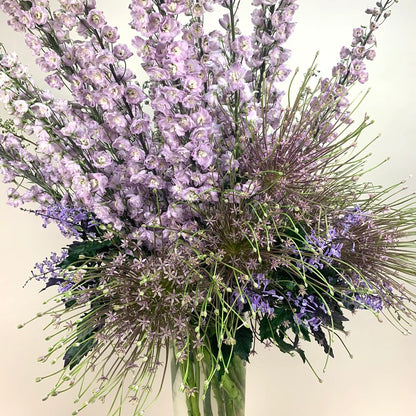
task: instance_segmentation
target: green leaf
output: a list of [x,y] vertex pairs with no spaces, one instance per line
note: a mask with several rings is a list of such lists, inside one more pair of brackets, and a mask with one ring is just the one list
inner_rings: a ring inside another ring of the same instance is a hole
[[306,361],[306,356],[304,350],[300,349],[301,348],[296,348],[295,350],[300,356],[304,364]]
[[293,322],[293,312],[288,309],[280,308],[282,309],[275,309],[275,317],[271,318],[264,316],[260,322],[260,328],[259,326],[260,334],[260,338],[262,342],[266,339],[275,339],[276,332],[281,326],[284,321]]
[[244,360],[249,362],[249,355],[252,349],[253,335],[252,330],[246,327],[240,327],[236,332],[235,337],[236,343],[234,347],[234,353]]
[[22,10],[26,11],[30,10],[33,6],[32,2],[31,1],[27,1],[23,0],[19,2],[19,6],[20,6]]
[[[277,345],[280,350],[285,353],[290,353],[295,352],[299,354],[305,364],[306,360],[305,352],[301,349],[297,347],[297,342],[298,338],[297,336],[294,344],[289,343],[285,341],[285,331],[277,329],[286,318],[291,315],[289,310],[280,310],[280,314],[275,318],[270,319],[264,316],[260,323],[260,333],[261,341],[268,338],[273,340]],[[304,336],[306,340],[310,341],[308,332],[306,327],[302,325],[298,326],[298,327]],[[306,330],[306,338],[304,332]]]
[[67,309],[68,309],[75,305],[77,303],[75,299],[72,299],[68,300],[64,300],[66,310]]
[[293,345],[284,341],[284,336],[285,334],[281,331],[279,331],[274,338],[280,350],[285,353],[289,353],[295,351],[296,349],[297,348]]
[[96,342],[94,335],[103,325],[94,325],[91,319],[91,313],[86,313],[81,320],[77,325],[77,337],[75,341],[67,348],[63,358],[64,358],[64,366],[69,366],[70,370],[77,365],[93,348]]
[[302,332],[303,339],[309,342],[311,341],[309,334],[309,330],[308,329],[305,325],[301,324],[297,327],[299,327],[301,334]]
[[73,343],[66,351],[64,357],[64,366],[69,366],[70,369],[74,368],[78,364],[79,364],[83,357],[87,355],[92,349],[95,343],[94,338],[90,338],[78,343]]
[[68,255],[58,266],[64,269],[70,267],[70,266],[78,263],[79,265],[79,260],[85,257],[87,260],[95,257],[97,254],[108,251],[113,245],[112,241],[105,240],[105,241],[94,241],[90,241],[74,242],[68,246]]

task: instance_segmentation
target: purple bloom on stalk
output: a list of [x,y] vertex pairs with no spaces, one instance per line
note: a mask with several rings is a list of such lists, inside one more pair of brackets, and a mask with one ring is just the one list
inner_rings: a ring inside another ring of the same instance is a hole
[[104,151],[99,151],[101,152],[96,152],[93,156],[93,161],[95,166],[102,169],[107,168],[113,165],[113,161],[111,157],[108,153]]
[[169,16],[164,16],[166,17],[163,17],[160,23],[158,30],[160,30],[159,34],[159,38],[161,42],[168,42],[176,37],[180,33],[181,25],[176,19]]
[[39,55],[42,48],[42,43],[39,39],[39,38],[34,35],[27,33],[25,36],[25,42],[27,46],[31,49],[33,54],[36,56],[38,56]]
[[122,61],[126,60],[133,55],[132,53],[126,44],[118,44],[114,47],[113,52],[114,56],[118,59]]
[[43,103],[35,103],[30,106],[30,110],[33,111],[36,116],[42,118],[46,118],[51,116],[52,114],[50,107]]
[[241,89],[245,87],[245,82],[244,77],[246,73],[246,69],[239,63],[233,63],[225,73],[225,77],[227,81],[229,90],[233,92],[234,92]]
[[106,23],[106,21],[104,15],[102,11],[96,9],[92,9],[88,14],[87,19],[87,21],[91,27],[97,30],[102,28]]
[[177,41],[170,43],[167,48],[167,58],[173,62],[178,62],[182,61],[186,59],[188,55],[188,43],[184,41]]
[[337,224],[337,228],[342,235],[347,234],[351,227],[358,226],[363,224],[370,219],[370,215],[367,213],[362,211],[360,207],[357,204],[354,208],[346,210],[345,213],[338,217],[339,221]]
[[[311,233],[305,237],[307,244],[301,249],[305,249],[305,261],[314,268],[322,269],[327,265],[332,263],[336,258],[341,258],[341,250],[343,246],[342,242],[338,240],[339,236],[336,230],[333,228],[328,230],[325,237],[316,235],[315,231],[311,229]],[[307,253],[311,250],[311,254]]]
[[102,27],[101,32],[102,37],[108,42],[111,43],[115,43],[119,38],[119,36],[117,28],[107,25],[106,25]]
[[55,279],[64,277],[66,274],[62,276],[62,270],[57,267],[67,256],[68,252],[64,249],[60,255],[54,252],[51,253],[50,257],[46,258],[41,262],[37,262],[35,265],[35,270],[32,270],[32,277],[38,280],[42,280],[46,281],[49,279]]
[[254,312],[258,311],[265,315],[273,316],[274,312],[274,307],[275,303],[284,300],[283,296],[277,295],[275,290],[268,287],[270,283],[269,279],[267,279],[263,273],[260,273],[254,276],[247,286],[243,289],[242,293],[234,292],[234,298],[238,308],[242,311],[248,301],[249,306]]
[[34,22],[38,25],[43,25],[47,22],[48,18],[48,13],[46,7],[35,6],[30,9],[30,13],[32,17]]
[[56,74],[51,74],[46,77],[45,76],[45,81],[49,86],[53,88],[60,89],[64,87],[64,84],[61,78]]
[[36,214],[42,217],[44,221],[43,225],[44,229],[51,222],[56,222],[61,233],[65,236],[78,238],[85,234],[94,234],[95,226],[97,225],[96,221],[90,218],[87,213],[82,210],[83,209],[66,207],[59,204],[49,205],[46,209],[34,211]]
[[138,86],[134,85],[130,85],[125,88],[125,92],[126,100],[129,104],[137,104],[145,100],[146,96],[143,92]]
[[356,59],[352,61],[351,65],[350,70],[352,74],[357,76],[365,70],[365,65],[363,61],[358,59]]
[[235,52],[239,55],[244,57],[244,58],[248,60],[252,55],[253,51],[251,44],[250,38],[247,36],[240,36],[232,43],[232,47]]
[[295,307],[295,313],[294,317],[298,324],[303,322],[307,324],[311,329],[314,333],[320,329],[321,325],[326,324],[329,318],[328,316],[328,312],[325,305],[321,303],[312,295],[305,296],[299,295],[294,299],[292,293],[288,292],[287,297],[289,303]]
[[363,28],[359,27],[361,28],[357,28],[353,29],[353,37],[357,39],[357,38],[361,38],[363,36],[364,32]]
[[203,91],[203,83],[202,81],[199,77],[191,75],[185,78],[184,85],[185,90],[192,94],[197,94]]
[[362,308],[365,307],[370,309],[378,313],[383,309],[383,301],[380,296],[376,295],[372,295],[366,294],[367,295],[359,294],[355,294],[354,298],[355,298],[356,301],[358,306]]

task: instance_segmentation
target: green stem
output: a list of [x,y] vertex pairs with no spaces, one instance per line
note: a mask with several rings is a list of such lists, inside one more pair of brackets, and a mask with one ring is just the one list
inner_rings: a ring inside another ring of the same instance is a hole
[[211,398],[211,385],[209,385],[206,392],[205,393],[205,398],[203,401],[203,406],[204,416],[213,416]]
[[224,400],[219,380],[218,380],[215,375],[213,379],[212,379],[211,383],[218,408],[217,411],[218,416],[226,416],[225,410],[224,407]]
[[[195,377],[195,375],[197,372],[196,368],[199,366],[199,362],[195,361],[194,358],[193,354],[190,356],[192,357],[189,368],[188,377],[189,386],[192,388],[194,387],[197,388],[197,383],[198,383]],[[196,391],[191,394],[188,398],[190,401],[192,411],[191,416],[201,416],[199,408],[199,391]],[[188,408],[188,413],[189,411],[189,406]],[[194,370],[195,370],[195,374],[194,374]],[[199,378],[199,373],[198,376]]]
[[[213,374],[212,365],[209,354],[204,354],[203,361],[197,361],[195,355],[191,352],[187,363],[180,364],[172,363],[172,371],[173,381],[177,377],[181,376],[181,381],[186,384],[190,391],[182,400],[185,400],[187,412],[187,416],[244,416],[245,384],[245,369],[244,362],[239,357],[234,355],[227,368],[227,372],[220,376],[217,372]],[[206,391],[202,391],[203,380],[210,380],[210,383],[206,389]]]

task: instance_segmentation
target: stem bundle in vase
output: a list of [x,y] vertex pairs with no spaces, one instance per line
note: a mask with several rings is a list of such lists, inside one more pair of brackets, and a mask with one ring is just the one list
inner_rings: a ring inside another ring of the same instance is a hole
[[[49,90],[38,87],[16,55],[2,47],[0,58],[0,97],[10,116],[1,122],[0,165],[4,182],[9,183],[8,202],[40,217],[44,226],[54,222],[69,241],[67,247],[36,265],[31,277],[56,294],[44,315],[51,318],[51,347],[40,360],[60,366],[50,397],[76,387],[78,404],[74,415],[98,399],[105,400],[107,414],[142,414],[160,390],[155,376],[171,367],[174,400],[178,416],[244,416],[245,370],[256,341],[296,356],[309,363],[302,344],[316,341],[327,356],[334,357],[334,339],[345,330],[348,313],[363,310],[383,315],[405,331],[414,318],[416,208],[414,195],[407,195],[400,185],[384,188],[365,180],[367,158],[358,139],[370,122],[367,117],[354,122],[356,104],[350,104],[351,88],[368,80],[367,66],[375,57],[375,32],[389,17],[394,0],[383,0],[366,10],[367,24],[353,29],[351,46],[341,48],[340,57],[329,76],[320,78],[314,61],[295,90],[300,77],[288,68],[290,52],[284,45],[295,27],[296,0],[144,0],[130,0],[131,27],[136,33],[129,46],[121,41],[117,29],[93,0],[0,0],[0,10],[10,15],[9,24],[21,34],[44,74]],[[251,25],[239,20],[242,8],[251,9]],[[207,29],[207,21],[220,14],[216,30]],[[134,63],[134,56],[140,59],[140,73]]]

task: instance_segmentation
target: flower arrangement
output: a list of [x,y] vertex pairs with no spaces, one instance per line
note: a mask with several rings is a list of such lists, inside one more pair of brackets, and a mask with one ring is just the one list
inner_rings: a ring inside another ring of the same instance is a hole
[[[37,87],[15,54],[2,51],[0,59],[0,96],[13,118],[1,122],[0,157],[4,181],[11,184],[7,197],[12,206],[31,205],[27,210],[41,217],[45,226],[53,221],[71,242],[60,252],[35,265],[32,277],[57,290],[47,314],[55,331],[49,351],[40,359],[61,365],[51,397],[75,387],[82,402],[75,414],[94,401],[108,397],[108,414],[120,414],[125,401],[132,403],[134,416],[142,413],[155,390],[153,385],[158,367],[166,369],[169,353],[189,415],[244,416],[244,369],[256,340],[308,361],[300,341],[316,341],[328,356],[333,356],[334,340],[344,329],[347,311],[367,310],[405,328],[414,319],[412,286],[416,268],[414,245],[416,218],[414,197],[401,193],[401,184],[386,189],[363,180],[366,158],[357,140],[370,121],[352,122],[356,107],[348,98],[352,85],[367,82],[366,63],[374,59],[375,31],[389,16],[394,0],[385,0],[366,10],[370,24],[354,29],[351,46],[341,48],[340,59],[329,78],[318,78],[315,64],[311,65],[295,94],[287,63],[291,52],[283,46],[294,28],[295,0],[253,0],[251,35],[239,27],[240,0],[161,1],[131,0],[131,26],[137,33],[130,46],[120,42],[118,31],[91,0],[61,0],[55,9],[45,0],[3,0],[0,8],[11,16],[9,23],[24,35],[51,89],[66,92],[68,99]],[[204,23],[213,12],[222,12],[217,30],[207,32]],[[136,77],[130,64],[134,53],[140,58],[144,74]]]

